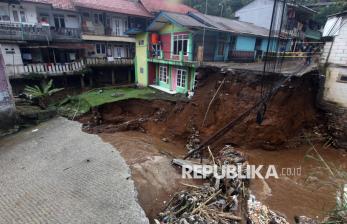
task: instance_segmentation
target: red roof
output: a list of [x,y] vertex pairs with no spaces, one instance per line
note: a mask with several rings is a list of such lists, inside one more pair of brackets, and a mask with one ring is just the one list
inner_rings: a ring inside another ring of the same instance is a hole
[[165,11],[169,12],[180,13],[185,14],[189,12],[198,12],[197,10],[181,3],[178,3],[178,0],[175,2],[172,0],[140,0],[145,8],[150,12],[153,13],[161,11]]
[[73,0],[75,6],[77,7],[81,7],[93,9],[106,11],[120,13],[124,14],[140,16],[147,17],[152,17],[152,15],[139,3],[135,1],[127,0]]
[[65,10],[70,10],[75,11],[75,8],[73,3],[72,0],[24,0],[27,2],[39,3],[44,4],[49,4],[53,6],[53,8]]

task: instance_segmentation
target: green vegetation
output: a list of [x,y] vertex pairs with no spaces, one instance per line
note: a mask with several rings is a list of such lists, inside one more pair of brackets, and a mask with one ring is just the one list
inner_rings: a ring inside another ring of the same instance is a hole
[[[234,18],[234,12],[239,9],[251,2],[253,0],[207,0],[207,14],[218,16],[221,16],[229,18]],[[328,16],[342,11],[347,10],[347,0],[336,0],[330,1],[335,3],[328,6],[316,7],[312,8],[318,12],[313,19],[317,22],[322,26],[324,26]],[[184,0],[183,2],[188,5],[194,8],[203,13],[205,13],[206,0]],[[306,5],[310,5],[321,2],[321,0],[287,0],[287,2],[293,2],[299,4]]]
[[172,96],[165,93],[160,92],[154,89],[148,88],[120,88],[111,87],[107,88],[94,89],[76,96],[68,97],[58,104],[60,114],[67,117],[72,118],[83,114],[89,112],[91,108],[110,103],[124,100],[133,99],[153,100],[157,99],[168,100],[177,100],[177,96]]
[[[226,0],[208,0],[207,9],[207,14],[218,16],[222,16],[224,17],[231,18],[234,16],[234,12],[245,5],[251,2],[253,0],[232,0],[234,1]],[[204,0],[184,0],[183,2],[188,5],[198,10],[203,13],[205,13],[205,7],[206,1]]]
[[63,90],[63,88],[53,88],[53,80],[51,80],[47,83],[43,83],[40,88],[38,85],[32,86],[26,86],[24,90],[24,93],[30,98],[34,100],[37,100],[38,105],[42,108],[45,109],[48,107],[49,103],[49,97],[58,92]]

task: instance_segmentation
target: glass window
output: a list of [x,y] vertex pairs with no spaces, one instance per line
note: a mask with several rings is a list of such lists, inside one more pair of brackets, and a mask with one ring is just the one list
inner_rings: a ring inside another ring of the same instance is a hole
[[26,18],[25,13],[24,11],[20,11],[20,14],[21,22],[26,22]]
[[187,70],[179,69],[177,71],[177,86],[180,87],[185,88],[186,86],[187,74]]
[[14,10],[13,13],[13,18],[15,22],[19,22],[19,18],[18,11]]
[[168,83],[168,79],[167,68],[166,66],[159,66],[159,81],[163,82]]
[[175,55],[179,55],[181,51],[183,54],[187,56],[188,54],[188,42],[189,36],[186,34],[180,34],[178,35],[174,35],[174,45],[173,54]]
[[54,15],[54,18],[55,28],[65,28],[65,19],[63,15]]
[[96,44],[96,53],[99,54],[106,54],[106,48],[105,44]]

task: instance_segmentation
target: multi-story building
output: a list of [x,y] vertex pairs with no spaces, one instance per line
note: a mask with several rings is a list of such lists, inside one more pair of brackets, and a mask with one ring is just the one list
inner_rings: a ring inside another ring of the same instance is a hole
[[7,134],[10,130],[14,128],[15,124],[15,107],[14,103],[10,84],[8,78],[5,74],[5,72],[4,61],[2,56],[0,53],[0,136]]
[[[312,18],[316,12],[308,7],[288,2],[284,5],[283,1],[277,0],[254,0],[235,12],[235,16],[238,20],[252,23],[258,26],[270,29],[272,21],[272,28],[279,36],[287,38],[289,39],[294,51],[298,47],[296,43],[305,40],[313,40],[317,41],[321,38],[321,34],[319,31],[319,26]],[[273,15],[273,10],[274,12],[274,18]]]
[[324,72],[324,80],[321,91],[322,92],[321,105],[329,112],[330,118],[330,127],[333,135],[336,137],[338,145],[347,148],[347,11],[345,11],[329,17],[324,28],[323,37],[325,41],[325,44],[320,61],[323,74]]
[[250,23],[242,22],[221,17],[206,15],[196,12],[190,12],[186,14],[167,12],[161,12],[147,28],[147,32],[141,33],[136,36],[137,41],[136,46],[136,66],[135,71],[137,83],[142,86],[150,86],[172,94],[179,93],[188,93],[194,89],[195,83],[196,69],[204,62],[212,62],[236,60],[243,60],[254,61],[258,56],[261,57],[266,50],[269,30],[254,25]]
[[20,1],[5,1],[0,3],[0,37],[1,51],[4,56],[6,72],[11,80],[19,79],[35,75],[49,75],[53,77],[65,75],[80,76],[82,85],[84,86],[85,72],[93,68],[93,74],[87,80],[92,84],[95,77],[101,82],[128,82],[133,81],[133,60],[135,52],[135,39],[132,35],[140,30],[144,29],[152,16],[138,1],[116,0],[117,1],[100,0],[96,3],[90,0],[30,0]]

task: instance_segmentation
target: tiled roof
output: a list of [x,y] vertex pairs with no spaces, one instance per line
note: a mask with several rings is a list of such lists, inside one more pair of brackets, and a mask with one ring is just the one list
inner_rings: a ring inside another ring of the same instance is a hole
[[147,17],[152,17],[152,15],[148,12],[146,10],[141,4],[135,1],[127,0],[73,0],[75,6],[78,7],[90,8],[93,9],[106,11],[120,13],[124,14],[140,16]]
[[168,0],[140,0],[143,5],[149,12],[154,13],[162,11],[172,12],[185,14],[189,12],[197,12],[197,10],[181,3],[175,2]]
[[152,17],[152,15],[144,8],[142,4],[134,0],[26,0],[27,2],[31,2],[48,4],[52,4],[53,7],[57,9],[67,10],[71,10],[76,11],[75,7],[82,7],[87,8],[104,11],[119,13],[130,15],[140,16],[147,17]]
[[74,11],[75,9],[74,5],[72,1],[73,0],[25,0],[25,2],[29,2],[45,4],[49,4],[53,6],[53,8],[65,10],[70,10]]

